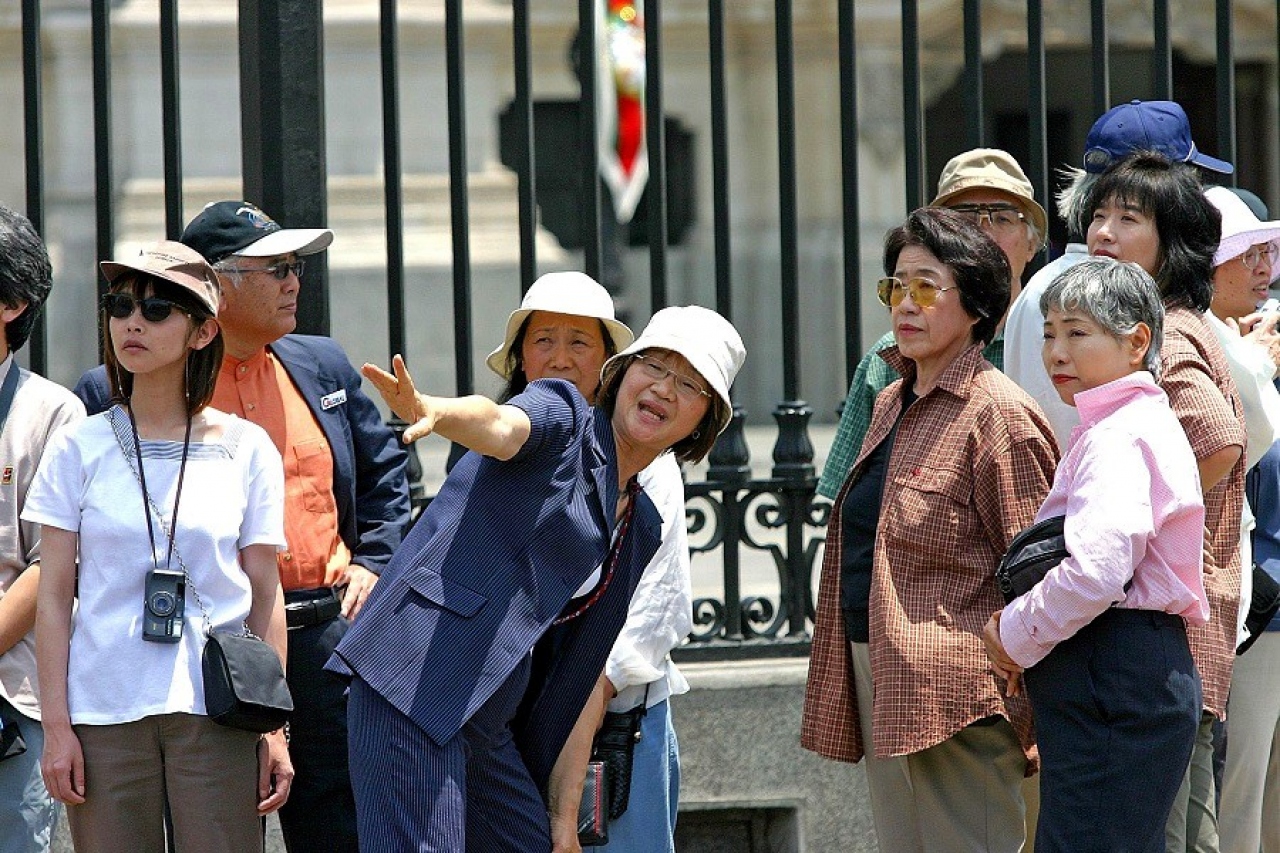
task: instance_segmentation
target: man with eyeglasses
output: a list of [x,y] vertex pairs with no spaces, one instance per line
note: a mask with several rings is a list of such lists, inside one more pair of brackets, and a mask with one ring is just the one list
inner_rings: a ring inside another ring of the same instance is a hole
[[[1012,269],[1011,301],[1019,294],[1024,268],[1044,244],[1047,225],[1045,210],[1034,199],[1034,189],[1016,160],[1003,150],[978,148],[955,156],[943,167],[936,196],[929,206],[949,208],[968,217],[988,234],[1003,250]],[[876,395],[900,376],[878,354],[895,342],[891,331],[875,342],[858,364],[817,490],[818,494],[833,500],[849,472],[865,437]],[[1004,361],[1003,317],[992,342],[983,350],[986,359],[1002,370]],[[889,298],[888,292],[880,297],[883,303]]]
[[[329,229],[286,229],[247,201],[223,201],[209,204],[185,229],[181,241],[203,255],[219,274],[224,302],[218,316],[227,350],[211,405],[255,422],[266,429],[284,459],[286,486],[285,517],[287,549],[277,554],[289,628],[287,677],[296,708],[290,722],[289,754],[296,773],[288,801],[279,813],[285,843],[290,852],[358,851],[354,802],[348,768],[345,682],[322,669],[401,540],[410,518],[405,452],[361,387],[361,379],[337,343],[326,337],[293,334],[305,257],[327,250],[334,237]],[[84,376],[76,390],[92,412],[109,407],[104,372],[98,367]]]

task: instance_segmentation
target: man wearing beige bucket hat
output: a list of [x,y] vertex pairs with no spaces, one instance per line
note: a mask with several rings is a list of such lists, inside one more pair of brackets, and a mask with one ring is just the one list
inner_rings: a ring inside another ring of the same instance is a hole
[[[929,206],[949,208],[968,217],[999,245],[1008,259],[1012,273],[1010,303],[1017,297],[1026,265],[1042,247],[1047,234],[1045,209],[1035,200],[1033,186],[1016,160],[1005,151],[980,147],[955,156],[943,167],[936,196]],[[817,489],[819,495],[833,499],[846,478],[865,436],[875,397],[899,376],[878,354],[895,341],[890,331],[874,343],[858,364]],[[983,355],[998,368],[1004,369],[1003,317]]]

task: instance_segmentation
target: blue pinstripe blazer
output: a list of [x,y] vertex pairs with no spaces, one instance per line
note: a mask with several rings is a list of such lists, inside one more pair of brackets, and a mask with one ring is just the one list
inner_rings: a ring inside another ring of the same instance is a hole
[[[387,567],[360,615],[339,645],[329,669],[354,673],[424,730],[438,744],[445,744],[495,691],[548,630],[572,596],[607,554],[618,490],[615,446],[608,416],[589,407],[569,382],[543,379],[509,402],[528,412],[533,430],[522,451],[506,463],[469,452],[457,465]],[[547,666],[537,667],[528,689],[529,714],[522,714],[524,732],[535,733],[538,745],[530,768],[540,787],[546,783],[543,754],[557,755],[602,669],[613,641],[625,620],[627,602],[660,541],[660,516],[650,500],[641,494],[612,584],[596,605],[565,626]]]

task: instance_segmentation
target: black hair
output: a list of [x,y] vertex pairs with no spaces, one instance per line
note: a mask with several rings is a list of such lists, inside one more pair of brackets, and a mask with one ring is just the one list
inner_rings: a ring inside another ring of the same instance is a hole
[[1079,209],[1081,233],[1086,233],[1094,212],[1113,199],[1136,207],[1154,220],[1160,245],[1158,268],[1153,275],[1167,307],[1184,306],[1200,312],[1208,310],[1213,294],[1212,278],[1213,258],[1221,237],[1221,214],[1206,197],[1197,172],[1191,165],[1174,162],[1155,152],[1136,152],[1110,166],[1090,187],[1086,203]]
[[51,265],[45,245],[26,216],[0,204],[0,304],[12,308],[25,301],[28,308],[19,316],[5,325],[5,335],[10,351],[17,351],[27,342],[51,289]]
[[977,318],[972,333],[975,340],[985,344],[991,342],[999,323],[1009,306],[1012,272],[1003,250],[977,225],[965,217],[945,208],[922,207],[912,212],[903,224],[892,229],[886,234],[882,266],[886,275],[893,275],[900,253],[908,246],[919,246],[927,250],[951,270],[959,290],[961,305],[970,316]]
[[[174,283],[139,272],[129,272],[122,275],[111,284],[110,291],[114,293],[130,292],[136,300],[150,295],[171,301],[189,317],[192,332],[205,321],[214,317],[205,304],[191,291]],[[212,399],[224,352],[223,336],[220,328],[211,342],[201,349],[187,351],[186,394],[188,414],[194,415],[207,406]],[[133,374],[118,364],[109,334],[104,338],[103,357],[113,401],[118,403],[127,402],[133,390]],[[104,307],[101,320],[104,329],[108,327],[108,317]]]

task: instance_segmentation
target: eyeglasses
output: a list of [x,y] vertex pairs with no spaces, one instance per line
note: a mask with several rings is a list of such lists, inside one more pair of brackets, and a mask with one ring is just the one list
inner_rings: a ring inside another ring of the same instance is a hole
[[635,362],[640,365],[645,376],[654,381],[662,381],[669,376],[673,377],[678,396],[688,401],[692,401],[702,397],[710,397],[709,393],[696,381],[689,377],[669,368],[661,362],[640,355]]
[[897,277],[886,277],[877,281],[877,295],[882,304],[889,308],[897,307],[903,300],[905,296],[909,294],[914,304],[921,308],[928,308],[934,305],[939,294],[951,290],[957,289],[957,284],[950,287],[941,287],[924,278],[913,278],[905,283]]
[[1277,246],[1273,242],[1252,246],[1239,257],[1245,267],[1251,270],[1257,269],[1265,256],[1268,264],[1274,265],[1277,258]]
[[103,295],[101,303],[103,308],[110,317],[117,319],[127,319],[132,315],[136,307],[140,308],[142,319],[152,323],[159,323],[168,318],[174,309],[185,314],[189,312],[169,300],[157,297],[149,297],[137,300],[129,293],[108,293]]
[[958,204],[948,209],[960,214],[981,228],[985,221],[994,230],[1002,232],[1011,232],[1025,221],[1025,216],[1017,207],[1007,204]]
[[240,273],[256,273],[263,272],[271,274],[276,279],[282,281],[286,279],[291,272],[300,278],[305,268],[305,261],[300,259],[291,263],[281,262],[266,267],[256,268],[232,267],[225,267],[220,271]]

